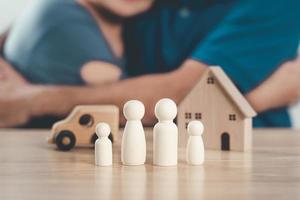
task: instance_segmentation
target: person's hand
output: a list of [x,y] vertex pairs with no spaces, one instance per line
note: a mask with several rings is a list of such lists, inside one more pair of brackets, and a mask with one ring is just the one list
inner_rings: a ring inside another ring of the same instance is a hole
[[257,88],[253,91],[248,94],[247,97],[250,102],[258,112],[261,112],[269,109],[276,108],[293,104],[300,100],[300,58],[296,59],[297,60],[287,62],[280,66],[277,71],[276,71],[264,82]]
[[10,65],[4,60],[0,57],[0,127],[10,127],[20,125],[26,123],[30,118],[30,108],[29,104],[37,90],[24,79],[19,73],[15,71],[11,65]]
[[33,92],[30,85],[17,85],[15,84],[11,81],[1,81],[0,84],[0,127],[11,127],[21,125],[27,122],[30,118],[31,117],[30,112],[30,103]]
[[7,62],[2,58],[0,56],[0,82],[3,81],[12,81],[16,83],[14,84],[24,84],[28,83],[24,77],[19,73]]

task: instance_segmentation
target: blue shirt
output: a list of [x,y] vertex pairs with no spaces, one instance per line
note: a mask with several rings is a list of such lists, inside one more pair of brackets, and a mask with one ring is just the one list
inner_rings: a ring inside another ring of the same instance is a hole
[[[129,21],[125,32],[126,50],[128,61],[127,65],[128,75],[135,76],[145,74],[167,72],[178,68],[186,59],[191,58],[210,65],[220,65],[236,84],[242,93],[246,93],[253,89],[274,72],[280,64],[296,57],[300,34],[300,0],[292,0],[221,0],[206,1],[202,0],[179,0],[177,4],[163,3],[159,2],[148,12]],[[254,120],[255,127],[268,126],[290,126],[291,124],[286,108],[278,108],[260,114]]]
[[[283,62],[295,57],[300,35],[300,21],[300,0],[168,0],[159,0],[151,10],[128,21],[124,35],[126,49],[127,69],[128,76],[134,76],[151,73],[158,73],[171,71],[179,67],[183,61],[189,58],[213,65],[221,65],[243,93],[247,93],[260,84]],[[88,61],[95,60],[107,61],[122,67],[122,62],[114,56],[103,35],[92,16],[82,7],[73,0],[35,0],[16,21],[12,28],[4,48],[4,56],[11,63],[29,80],[34,83],[80,85],[84,83],[80,75],[81,66]],[[280,108],[260,114],[254,121],[255,126],[290,126],[290,120],[286,108]],[[43,124],[41,119],[37,124]]]
[[92,15],[83,7],[74,0],[36,0],[27,6],[27,8],[17,19],[13,25],[5,44],[4,49],[4,58],[8,61],[32,83],[54,84],[75,85],[80,85],[84,84],[80,74],[81,67],[86,63],[90,61],[105,61],[121,67],[124,65],[123,61],[114,55],[104,36]]
[[[111,63],[122,68],[124,64],[123,60],[116,57],[113,53],[96,21],[89,12],[74,0],[35,0],[29,4],[23,13],[16,20],[11,29],[8,37],[5,43],[3,54],[4,58],[10,63],[29,81],[33,83],[59,85],[83,85],[84,83],[80,74],[81,67],[88,62],[97,60]],[[50,116],[47,116],[35,119],[24,126],[30,128],[40,128],[49,127],[60,118]]]

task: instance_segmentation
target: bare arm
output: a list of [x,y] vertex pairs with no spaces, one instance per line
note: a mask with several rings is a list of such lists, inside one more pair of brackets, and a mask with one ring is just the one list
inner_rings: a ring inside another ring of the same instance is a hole
[[246,95],[246,97],[258,113],[271,109],[281,107],[288,106],[300,100],[300,56],[295,60],[286,62],[281,65],[272,75],[256,88]]
[[[147,110],[144,120],[145,124],[151,124],[155,121],[153,112],[155,103],[159,98],[168,97],[174,99],[178,104],[186,95],[199,79],[206,66],[206,65],[196,61],[188,60],[177,70],[169,73],[153,75],[148,75],[130,79],[102,86],[92,87],[50,87],[44,91],[49,95],[56,98],[51,100],[47,98],[46,102],[38,101],[37,106],[33,106],[34,110],[32,111],[33,115],[38,115],[49,114],[60,115],[65,114],[71,110],[75,105],[82,104],[114,104],[121,108],[126,101],[132,99],[138,99],[144,102]],[[294,61],[287,62],[280,66],[277,71],[260,85],[246,95],[247,99],[257,112],[263,112],[270,109],[289,105],[300,99],[300,57]]]
[[[144,102],[147,110],[144,120],[145,124],[153,124],[154,120],[153,109],[155,102],[162,97],[168,97],[174,99],[178,104],[182,99],[195,84],[198,80],[207,65],[191,60],[187,60],[180,68],[175,71],[169,73],[143,76],[104,85],[76,87],[72,86],[50,86],[23,84],[16,84],[15,81],[8,81],[0,84],[0,93],[7,95],[0,95],[0,127],[6,127],[13,126],[25,123],[31,116],[56,115],[66,115],[75,106],[81,104],[113,104],[117,105],[121,108],[126,101],[130,99],[138,99]],[[259,86],[245,96],[257,112],[262,112],[269,109],[288,105],[299,99],[300,95],[300,59],[288,62],[280,66],[278,70]],[[121,117],[121,123],[125,122]]]
[[150,124],[154,122],[154,118],[153,111],[155,102],[160,98],[167,97],[174,99],[178,103],[196,83],[206,67],[204,64],[191,60],[187,60],[178,70],[164,74],[148,75],[138,77],[100,86],[88,87],[74,87],[62,86],[58,87],[44,86],[44,92],[41,92],[41,95],[34,97],[35,105],[32,105],[32,115],[37,116],[48,114],[59,115],[63,115],[69,112],[75,105],[82,104],[114,104],[121,108],[126,101],[132,99],[136,99],[141,100],[145,104],[147,111],[143,121],[147,124]]

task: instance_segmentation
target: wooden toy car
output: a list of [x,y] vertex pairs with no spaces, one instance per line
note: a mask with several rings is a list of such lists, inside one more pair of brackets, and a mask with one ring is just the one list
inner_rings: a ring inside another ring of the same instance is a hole
[[71,150],[73,147],[78,146],[94,145],[98,135],[95,134],[95,129],[96,125],[100,122],[105,122],[109,124],[111,128],[111,133],[109,138],[113,141],[118,139],[119,119],[119,111],[118,107],[111,105],[83,105],[75,107],[68,117],[58,122],[53,125],[50,137],[48,139],[48,143],[55,144],[60,150],[65,151]]

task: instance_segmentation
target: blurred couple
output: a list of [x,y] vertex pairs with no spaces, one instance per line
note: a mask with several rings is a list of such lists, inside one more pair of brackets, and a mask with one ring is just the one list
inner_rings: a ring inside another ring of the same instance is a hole
[[211,65],[220,65],[233,81],[259,114],[254,120],[255,127],[270,127],[274,126],[291,127],[291,117],[286,109],[300,99],[300,60],[297,55],[300,33],[300,14],[298,10],[300,4],[298,0],[278,1],[264,0],[177,0],[172,1],[136,0],[34,0],[0,38],[1,55],[0,66],[0,127],[49,127],[56,120],[66,115],[75,106],[81,104],[114,104],[120,107],[129,99],[138,99],[143,101],[148,111],[144,118],[144,123],[150,125],[154,123],[153,106],[158,99],[168,97],[179,103],[198,81],[205,69]]

